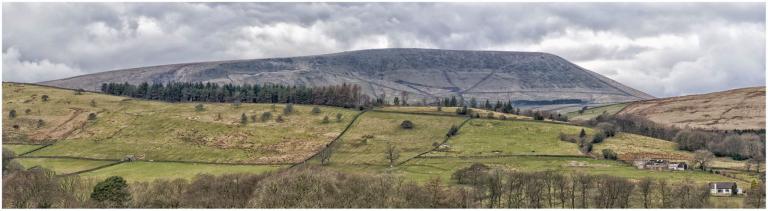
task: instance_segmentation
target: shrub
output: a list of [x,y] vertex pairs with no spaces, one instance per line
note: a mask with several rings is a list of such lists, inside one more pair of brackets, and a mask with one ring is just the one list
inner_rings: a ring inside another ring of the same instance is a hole
[[33,111],[31,109],[25,109],[25,114],[29,114]]
[[89,104],[91,107],[97,107],[97,104],[95,100],[96,99],[92,99]]
[[38,121],[36,123],[36,127],[39,128],[43,127],[44,125],[44,121],[42,119],[38,119]]
[[446,136],[451,137],[456,135],[458,131],[458,127],[456,125],[452,125],[447,134],[446,135]]
[[242,113],[241,116],[241,122],[240,120],[241,124],[243,124],[244,125],[248,123],[248,118],[245,113]]
[[321,113],[321,109],[319,107],[315,106],[311,111],[311,113],[316,115]]
[[405,120],[400,124],[401,128],[406,129],[411,129],[415,126],[414,125],[410,120]]
[[261,120],[262,121],[264,122],[272,118],[272,113],[268,111],[263,113],[262,114],[260,118]]
[[91,113],[89,114],[87,119],[91,121],[96,120],[97,116],[95,113]]
[[489,119],[494,119],[494,115],[493,112],[488,112],[490,113],[487,113],[486,117]]
[[123,178],[119,176],[112,176],[103,181],[98,183],[94,188],[92,194],[91,192],[90,198],[98,202],[105,203],[110,207],[121,207],[125,206],[127,202],[131,200],[131,196],[129,191],[127,182]]
[[342,114],[341,113],[337,113],[336,116],[336,122],[341,122],[342,118]]
[[500,120],[507,120],[507,116],[503,115],[501,115],[500,118]]
[[323,124],[326,124],[330,122],[329,117],[328,116],[324,116],[323,120],[322,121]]
[[613,150],[609,149],[603,149],[602,152],[602,154],[605,159],[612,160],[617,160],[618,158],[618,156]]
[[195,110],[198,112],[200,112],[204,111],[204,105],[202,104],[198,104],[195,106]]
[[82,95],[82,91],[83,92],[85,91],[82,89],[78,89],[74,91],[74,94],[77,95]]
[[596,128],[601,130],[605,133],[605,137],[611,137],[615,136],[616,132],[617,132],[616,129],[615,125],[605,122],[601,122],[596,125]]
[[601,131],[597,131],[595,135],[594,135],[592,139],[592,143],[599,143],[603,142],[606,137],[605,132]]
[[438,112],[441,112],[442,110],[442,106],[438,104],[437,109]]
[[479,163],[475,163],[470,166],[465,168],[463,168],[458,170],[452,174],[452,179],[456,180],[458,184],[478,184],[488,173],[491,169],[490,167],[484,164]]
[[288,115],[294,112],[293,104],[292,103],[288,103],[284,109],[283,112],[286,115]]
[[47,102],[49,100],[49,96],[48,95],[44,95],[43,94],[42,99],[43,102]]
[[17,113],[15,109],[11,109],[9,112],[8,117],[11,119],[15,118],[17,115]]
[[284,121],[283,117],[282,115],[278,115],[276,119],[274,120],[279,123],[285,122]]

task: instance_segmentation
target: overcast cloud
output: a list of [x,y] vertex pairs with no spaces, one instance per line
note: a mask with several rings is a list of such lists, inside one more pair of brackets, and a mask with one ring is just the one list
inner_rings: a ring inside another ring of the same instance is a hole
[[37,82],[109,70],[162,64],[205,61],[310,55],[360,49],[401,47],[482,50],[539,51],[557,54],[581,66],[658,97],[710,92],[765,84],[765,8],[763,3],[717,4],[708,3],[696,4],[582,3],[560,4],[489,3],[483,4],[427,3],[385,4],[365,3],[254,3],[232,4],[140,3],[119,4],[69,3],[3,3],[3,81]]

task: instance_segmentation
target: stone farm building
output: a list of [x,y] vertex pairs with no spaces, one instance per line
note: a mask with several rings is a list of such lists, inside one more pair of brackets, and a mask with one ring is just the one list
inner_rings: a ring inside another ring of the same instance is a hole
[[670,162],[669,160],[661,159],[636,159],[633,164],[639,169],[662,170],[667,170],[680,171],[687,170],[689,166],[684,162]]

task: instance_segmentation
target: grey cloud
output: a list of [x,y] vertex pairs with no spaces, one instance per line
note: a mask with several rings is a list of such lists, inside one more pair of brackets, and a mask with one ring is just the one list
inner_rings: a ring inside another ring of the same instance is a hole
[[[739,87],[765,84],[764,46],[753,43],[765,43],[765,11],[762,3],[490,3],[3,3],[3,78],[13,81],[42,81],[79,74],[133,67],[173,63],[318,54],[366,48],[411,47],[480,50],[484,49],[544,51],[560,55],[580,65],[657,96],[707,92]],[[715,74],[707,80],[684,80],[695,72]],[[30,74],[41,71],[41,66],[56,67],[57,74]],[[685,41],[696,37],[697,42]]]

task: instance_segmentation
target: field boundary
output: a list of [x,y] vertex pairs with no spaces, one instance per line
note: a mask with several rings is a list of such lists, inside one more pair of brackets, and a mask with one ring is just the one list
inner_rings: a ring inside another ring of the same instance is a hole
[[21,153],[16,156],[24,156],[26,155],[42,149],[53,145],[54,144],[47,144],[40,147],[39,147],[35,149],[22,153]]
[[43,146],[47,144],[40,144],[30,143],[14,142],[9,142],[11,143],[6,142],[1,144],[4,145],[38,145]]
[[291,166],[288,168],[293,168],[299,165],[304,164],[309,161],[315,158],[321,154],[324,151],[335,146],[341,138],[354,124],[360,116],[369,111],[370,110],[364,110],[355,115],[348,125],[342,131],[336,138],[326,145],[326,147],[320,150],[319,151],[303,161],[298,163],[295,163]]
[[[253,166],[266,165],[290,165],[295,163],[235,163],[217,162],[195,161],[171,160],[137,160],[131,162],[147,162],[151,163],[155,162],[160,163],[176,163],[199,164],[224,165],[249,165]],[[79,160],[102,161],[114,161],[116,162],[124,160],[119,159],[97,158],[93,158],[70,156],[21,156],[13,159],[23,159],[27,158],[30,159],[36,158],[41,159],[72,159]]]
[[120,161],[116,162],[104,165],[89,169],[73,172],[65,174],[57,175],[58,176],[63,177],[67,176],[76,175],[89,172],[94,171],[105,168],[118,165],[124,163],[128,162],[126,161]]
[[[446,135],[446,137],[440,144],[440,145],[433,147],[434,148],[426,152],[421,153],[415,156],[405,160],[397,164],[397,166],[399,166],[413,159],[424,155],[428,153],[432,152],[436,150],[442,145],[448,142],[448,140],[454,136],[450,136]],[[468,122],[474,118],[469,117],[465,117],[467,118],[460,124],[459,125],[457,129],[457,133],[460,132],[461,128]]]
[[585,155],[543,155],[521,154],[507,154],[505,155],[489,155],[483,156],[479,155],[461,156],[420,156],[416,158],[419,159],[446,159],[455,158],[462,159],[485,158],[492,158],[515,157],[544,157],[567,158],[592,158],[592,157]]

